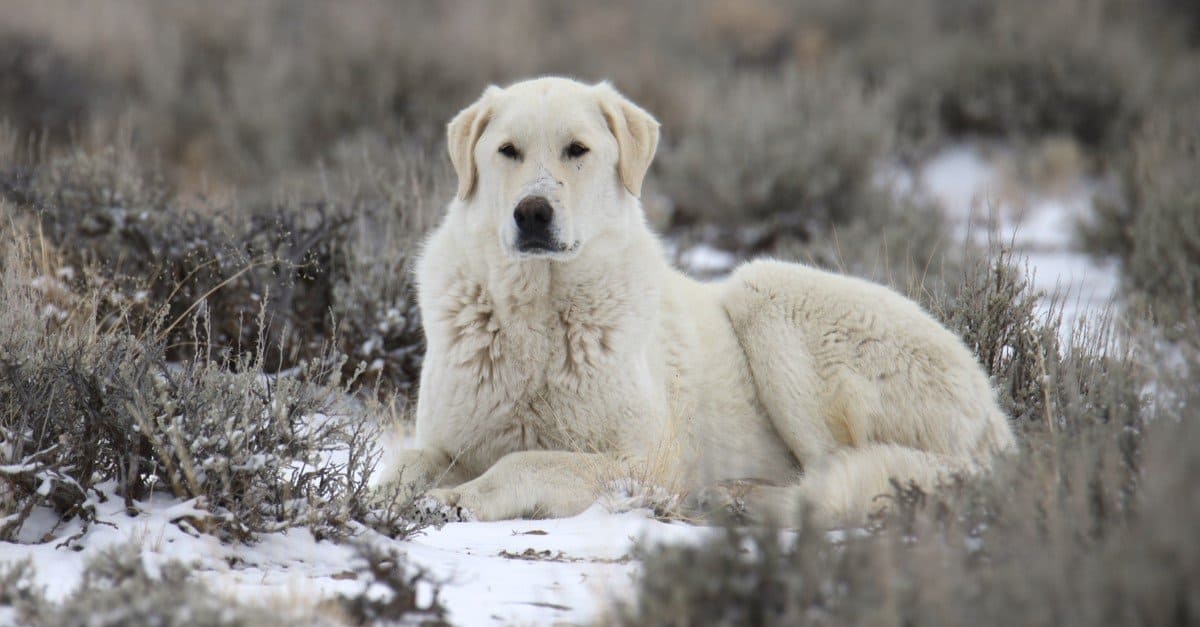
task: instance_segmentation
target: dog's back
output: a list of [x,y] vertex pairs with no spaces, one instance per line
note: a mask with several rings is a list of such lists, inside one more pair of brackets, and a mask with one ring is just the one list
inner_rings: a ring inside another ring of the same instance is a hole
[[[722,301],[747,357],[761,403],[783,439],[806,469],[805,481],[846,501],[826,506],[835,511],[865,507],[872,497],[888,491],[888,479],[915,480],[927,486],[950,472],[970,472],[989,463],[993,455],[1014,445],[1011,429],[980,366],[961,341],[911,301],[883,286],[794,264],[760,260],[741,267],[724,285]],[[812,462],[824,459],[824,477],[816,478]]]

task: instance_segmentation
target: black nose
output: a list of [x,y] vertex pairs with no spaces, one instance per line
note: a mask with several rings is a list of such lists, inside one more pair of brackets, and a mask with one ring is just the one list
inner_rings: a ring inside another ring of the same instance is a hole
[[528,237],[540,239],[548,239],[549,227],[553,217],[553,209],[548,200],[540,196],[530,196],[521,200],[517,205],[513,215],[518,230],[522,237]]

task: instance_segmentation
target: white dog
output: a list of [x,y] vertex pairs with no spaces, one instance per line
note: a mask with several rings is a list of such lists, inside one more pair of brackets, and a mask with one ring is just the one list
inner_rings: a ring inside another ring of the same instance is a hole
[[417,449],[390,453],[387,480],[428,492],[424,513],[458,520],[573,515],[591,505],[609,481],[657,469],[684,491],[734,484],[755,486],[742,502],[752,516],[795,516],[805,506],[824,524],[848,522],[869,512],[892,478],[932,487],[947,473],[976,472],[1015,442],[981,367],[960,341],[912,302],[881,286],[795,264],[770,261],[749,262],[721,283],[699,283],[672,268],[659,241],[646,225],[638,197],[658,141],[658,122],[607,84],[587,85],[561,78],[541,78],[503,88],[491,87],[448,125],[449,154],[459,179],[457,197],[426,243],[416,273],[427,344],[416,415]]

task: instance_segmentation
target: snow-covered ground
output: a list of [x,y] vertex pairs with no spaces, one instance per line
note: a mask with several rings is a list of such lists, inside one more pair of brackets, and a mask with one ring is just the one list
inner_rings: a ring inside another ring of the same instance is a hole
[[952,223],[959,241],[972,241],[983,246],[993,237],[999,245],[1011,246],[1019,258],[1024,258],[1033,275],[1034,287],[1048,296],[1058,295],[1062,304],[1064,329],[1069,329],[1083,314],[1093,318],[1110,306],[1118,286],[1116,262],[1099,262],[1076,248],[1074,237],[1077,221],[1089,219],[1093,210],[1094,194],[1098,183],[1083,176],[1068,176],[1043,190],[1030,189],[1015,182],[1010,171],[1013,154],[997,148],[988,154],[977,146],[963,145],[945,150],[925,164],[914,177],[905,177],[904,185],[913,185],[936,200]]
[[[647,511],[610,512],[600,505],[570,519],[448,524],[439,529],[431,528],[408,541],[374,540],[394,543],[412,565],[423,567],[442,585],[440,596],[454,623],[464,625],[582,623],[596,619],[613,598],[627,597],[639,566],[631,553],[636,542],[701,542],[712,530],[700,526],[654,520]],[[28,540],[41,539],[41,544],[0,544],[0,562],[31,556],[41,582],[55,598],[65,595],[77,584],[85,559],[109,544],[133,541],[141,545],[148,568],[172,558],[198,563],[200,575],[218,592],[254,603],[312,604],[339,593],[355,593],[365,585],[353,573],[354,553],[350,547],[316,539],[303,528],[268,535],[252,546],[224,545],[211,536],[189,534],[172,521],[186,513],[190,504],[167,499],[138,504],[142,513],[129,517],[118,497],[96,505],[102,524],[94,524],[85,536],[73,544],[82,550],[58,547],[62,540],[79,532],[78,522],[56,527],[47,512],[28,524]],[[984,238],[990,232],[1013,244],[1034,270],[1038,287],[1050,292],[1059,287],[1069,290],[1067,318],[1106,306],[1116,287],[1115,267],[1099,266],[1071,247],[1073,221],[1091,210],[1091,183],[1085,180],[1071,181],[1054,193],[1023,194],[1019,199],[1007,193],[1003,168],[977,148],[963,146],[946,150],[904,181],[938,200],[964,236]],[[710,273],[732,266],[735,260],[728,252],[707,247],[684,251],[681,259]]]
[[[362,533],[369,541],[390,543],[406,555],[410,568],[425,568],[431,580],[441,582],[440,598],[455,625],[522,625],[587,622],[600,614],[611,599],[628,596],[638,563],[631,557],[635,542],[699,542],[711,531],[703,527],[654,520],[646,510],[612,514],[598,504],[574,518],[553,520],[522,520],[486,523],[453,523],[426,530],[408,541],[393,541],[368,531]],[[35,544],[0,544],[0,563],[30,557],[37,568],[37,582],[53,600],[64,597],[78,584],[86,560],[109,545],[133,542],[142,547],[144,563],[152,574],[165,560],[176,559],[197,565],[197,575],[216,592],[249,603],[265,603],[299,612],[337,594],[358,594],[365,584],[354,571],[355,553],[351,546],[319,540],[302,528],[266,535],[254,545],[224,545],[213,536],[188,533],[173,521],[192,511],[190,504],[164,498],[138,504],[141,513],[129,517],[120,497],[96,504],[99,521],[71,548],[57,546],[80,529],[76,522],[55,529],[50,540]],[[32,539],[54,527],[50,513],[41,511],[42,520],[31,520],[26,527]],[[419,602],[427,602],[434,590],[426,585]]]

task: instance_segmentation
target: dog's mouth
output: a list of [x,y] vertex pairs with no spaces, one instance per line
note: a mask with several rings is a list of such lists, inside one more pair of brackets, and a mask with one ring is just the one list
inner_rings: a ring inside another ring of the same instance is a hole
[[523,254],[533,256],[548,256],[568,254],[575,252],[580,247],[578,242],[570,244],[553,239],[534,237],[523,237],[517,240],[516,247],[517,251]]

